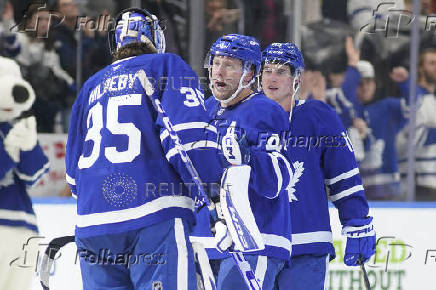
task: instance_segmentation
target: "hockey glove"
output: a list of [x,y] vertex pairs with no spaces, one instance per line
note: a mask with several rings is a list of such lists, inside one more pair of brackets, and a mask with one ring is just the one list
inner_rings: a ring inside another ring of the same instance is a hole
[[364,219],[352,219],[347,222],[344,226],[342,230],[342,235],[347,236],[347,240],[344,259],[344,263],[349,266],[357,266],[361,263],[368,261],[371,256],[375,254],[376,246],[376,234],[372,222],[373,217],[368,217]]
[[36,146],[37,142],[36,119],[32,116],[20,120],[16,123],[13,126],[8,133],[4,140],[5,149],[13,160],[18,163],[20,155],[20,151],[30,151]]
[[215,237],[214,237],[216,244],[217,249],[221,252],[225,252],[229,247],[231,247],[233,242],[229,231],[225,223],[225,221],[221,220],[219,220],[215,225]]
[[229,127],[227,130],[226,135],[222,138],[221,143],[222,151],[225,158],[224,163],[225,167],[228,167],[232,165],[239,165],[248,164],[250,160],[250,153],[247,138],[246,140],[245,134],[241,133],[236,133],[234,127]]

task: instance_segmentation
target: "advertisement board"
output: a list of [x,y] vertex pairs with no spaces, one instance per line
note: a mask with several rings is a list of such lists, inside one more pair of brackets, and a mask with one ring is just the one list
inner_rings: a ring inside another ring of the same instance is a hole
[[[372,203],[370,213],[374,218],[374,222],[377,235],[377,249],[376,253],[365,266],[368,274],[372,289],[413,290],[436,290],[436,233],[435,229],[436,213],[436,203]],[[55,237],[73,234],[75,221],[75,202],[71,199],[64,201],[57,199],[38,199],[34,206],[37,213],[41,239],[40,254],[44,250],[48,241]],[[341,229],[336,209],[330,208],[333,238],[337,256],[330,264],[327,289],[334,290],[349,290],[365,289],[362,274],[359,267],[348,267],[342,262],[345,251],[346,239],[340,235]],[[76,254],[77,250],[74,244],[70,244],[63,249],[56,259],[55,265],[51,272],[50,289],[82,290],[79,262]],[[40,289],[39,281],[35,278],[34,290]]]

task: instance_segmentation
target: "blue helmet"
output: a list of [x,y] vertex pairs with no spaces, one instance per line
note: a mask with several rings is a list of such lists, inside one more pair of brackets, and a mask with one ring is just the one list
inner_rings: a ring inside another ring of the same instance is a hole
[[291,43],[271,43],[262,53],[262,63],[269,62],[287,64],[292,68],[294,72],[294,77],[298,73],[302,73],[304,69],[304,60],[301,52],[295,44]]
[[156,16],[150,13],[146,10],[135,8],[131,8],[121,11],[116,18],[115,23],[116,27],[109,32],[109,44],[111,52],[112,53],[127,44],[135,42],[144,43],[148,44],[151,49],[158,53],[163,53],[165,50],[165,39],[162,28],[159,25],[159,21]]
[[213,58],[215,55],[226,56],[238,59],[242,61],[244,69],[249,69],[252,64],[255,68],[255,76],[259,75],[261,64],[261,52],[259,42],[253,37],[237,34],[229,34],[221,37],[211,46],[210,52],[209,65],[212,65]]

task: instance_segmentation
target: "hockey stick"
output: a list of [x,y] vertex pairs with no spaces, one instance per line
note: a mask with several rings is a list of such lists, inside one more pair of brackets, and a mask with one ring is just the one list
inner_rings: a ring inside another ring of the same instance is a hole
[[[203,201],[209,208],[210,204],[209,199],[204,190],[200,177],[186,151],[181,143],[179,138],[177,134],[173,128],[173,126],[170,120],[158,99],[153,99],[151,96],[152,94],[148,92],[146,87],[143,83],[144,88],[146,91],[155,109],[162,115],[162,119],[165,126],[168,131],[169,135],[173,141],[178,152],[180,156],[198,189],[199,194]],[[256,290],[260,290],[262,289],[255,277],[254,273],[251,268],[249,263],[245,259],[241,252],[232,252],[231,255],[235,262],[237,267],[245,282],[249,289]],[[148,82],[148,78],[144,81]]]
[[361,270],[364,278],[365,289],[367,290],[371,290],[371,286],[369,282],[368,276],[363,262],[359,259],[358,262],[360,265]]
[[49,290],[49,283],[50,271],[52,266],[54,262],[54,259],[58,251],[64,246],[69,243],[74,241],[75,236],[63,236],[65,237],[54,238],[49,244],[46,249],[41,263],[40,278],[40,282],[44,290]]

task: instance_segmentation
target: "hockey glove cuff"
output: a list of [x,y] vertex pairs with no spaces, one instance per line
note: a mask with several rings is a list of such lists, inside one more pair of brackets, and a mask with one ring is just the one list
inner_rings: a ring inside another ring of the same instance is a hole
[[353,219],[348,221],[344,226],[342,230],[342,235],[347,236],[347,240],[344,259],[344,263],[349,266],[358,266],[360,262],[364,263],[375,253],[376,247],[376,232],[374,231],[374,227],[372,223],[372,217],[368,217],[364,219]]

